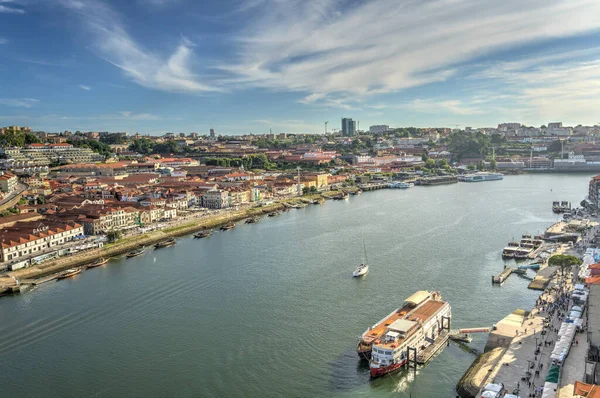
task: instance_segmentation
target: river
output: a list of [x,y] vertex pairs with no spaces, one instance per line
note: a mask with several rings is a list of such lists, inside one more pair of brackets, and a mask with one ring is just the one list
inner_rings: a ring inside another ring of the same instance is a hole
[[[402,304],[404,299],[419,289],[438,290],[452,304],[453,327],[488,327],[517,308],[530,309],[538,293],[526,289],[529,280],[515,274],[501,287],[491,285],[490,278],[502,269],[501,251],[508,241],[526,232],[536,235],[559,218],[551,211],[552,200],[569,200],[576,206],[585,196],[590,175],[516,175],[497,181],[369,192],[345,201],[330,201],[237,227],[201,240],[184,237],[173,247],[149,251],[140,258],[112,260],[107,266],[88,270],[75,278],[45,284],[25,294],[0,299],[0,371],[3,396],[52,397],[113,396],[180,397],[220,396],[235,397],[343,397],[370,396],[453,397],[455,385],[475,356],[452,343],[415,375],[404,371],[371,382],[367,366],[359,361],[354,349],[359,335],[369,326]],[[361,236],[364,236],[370,270],[366,278],[352,279],[351,272],[362,260]],[[487,336],[478,334],[470,346],[482,351]]]

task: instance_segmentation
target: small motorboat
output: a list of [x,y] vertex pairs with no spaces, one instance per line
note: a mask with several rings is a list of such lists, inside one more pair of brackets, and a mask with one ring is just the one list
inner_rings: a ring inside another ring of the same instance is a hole
[[139,256],[143,254],[144,253],[144,249],[138,249],[133,251],[132,251],[126,254],[126,258],[131,258]]
[[220,227],[222,228],[220,228],[222,231],[226,231],[234,228],[235,227],[235,223],[231,222],[228,223]]
[[245,223],[247,224],[256,223],[259,221],[259,218],[255,216],[247,219],[246,219]]
[[354,270],[353,275],[353,277],[359,277],[367,274],[369,269],[369,266],[366,264],[361,264]]
[[277,211],[274,212],[272,212],[268,214],[268,217],[275,217],[279,215],[281,213]]
[[156,243],[154,246],[156,249],[161,248],[172,246],[176,244],[176,239],[174,238],[169,238],[169,239]]
[[473,340],[472,336],[468,333],[453,333],[448,336],[451,340],[465,343],[469,343]]
[[194,238],[198,239],[203,238],[205,238],[211,235],[212,234],[212,230],[204,230],[199,232],[195,234],[194,233]]
[[67,271],[59,276],[58,277],[59,280],[69,278],[79,274],[83,270],[79,269],[68,269]]
[[107,264],[109,262],[109,258],[100,258],[95,262],[91,264],[87,265],[86,269],[87,268],[93,268]]

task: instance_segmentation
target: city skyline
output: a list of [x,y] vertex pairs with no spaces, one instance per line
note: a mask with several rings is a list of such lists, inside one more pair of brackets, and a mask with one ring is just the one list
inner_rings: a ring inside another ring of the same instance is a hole
[[600,12],[600,3],[585,0],[541,2],[433,1],[416,4],[388,0],[285,2],[267,0],[235,1],[138,0],[130,2],[87,0],[5,0],[0,2],[0,20],[7,29],[0,35],[0,48],[5,60],[0,101],[0,125],[26,125],[38,130],[125,131],[158,134],[171,131],[208,133],[210,127],[222,134],[281,132],[298,133],[322,133],[328,119],[330,132],[344,116],[360,122],[362,131],[373,125],[429,127],[454,126],[493,127],[500,123],[514,121],[537,126],[560,120],[566,125],[597,124],[594,114],[600,103],[600,22],[594,16]]

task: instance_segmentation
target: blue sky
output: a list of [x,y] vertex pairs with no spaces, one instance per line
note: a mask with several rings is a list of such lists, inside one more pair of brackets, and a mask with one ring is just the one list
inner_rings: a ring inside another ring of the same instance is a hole
[[124,131],[157,134],[165,132],[207,132],[210,127],[222,133],[307,132],[323,133],[326,120],[330,129],[340,127],[341,117],[354,117],[363,129],[376,123],[397,126],[493,126],[501,122],[516,121],[536,126],[557,120],[571,125],[600,123],[600,0],[233,0],[0,0],[0,125],[26,125],[40,130]]

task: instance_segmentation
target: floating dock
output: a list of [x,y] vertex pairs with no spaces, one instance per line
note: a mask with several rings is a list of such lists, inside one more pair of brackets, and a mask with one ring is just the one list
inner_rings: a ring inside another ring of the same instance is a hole
[[498,275],[494,276],[492,276],[492,283],[498,284],[502,284],[514,270],[513,268],[507,267]]
[[429,361],[439,350],[445,346],[449,338],[449,334],[447,330],[443,330],[440,334],[434,341],[434,343],[429,346],[424,350],[418,352],[417,357],[417,363],[422,365]]

